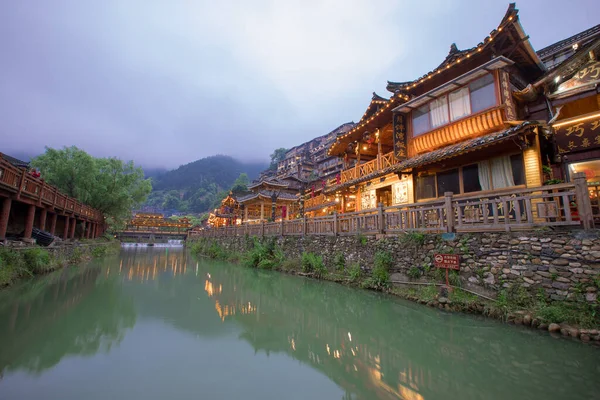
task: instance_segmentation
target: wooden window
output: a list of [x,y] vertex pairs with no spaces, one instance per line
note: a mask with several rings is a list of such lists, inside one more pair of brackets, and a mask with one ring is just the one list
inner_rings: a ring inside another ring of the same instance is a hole
[[521,154],[515,154],[510,156],[513,178],[515,186],[524,185],[525,183],[525,174],[524,169],[523,158]]
[[429,199],[437,197],[436,194],[436,177],[434,173],[430,175],[417,176],[416,181],[416,196],[417,200]]
[[474,164],[462,167],[462,175],[463,189],[464,193],[476,192],[482,190],[479,180],[479,171],[478,164]]
[[412,133],[413,137],[429,132],[433,129],[446,125],[451,122],[464,118],[492,107],[497,104],[494,76],[491,74],[487,74],[473,81],[472,81],[465,86],[447,95],[444,95],[412,111]]
[[470,83],[469,87],[471,102],[471,108],[473,114],[496,105],[496,100],[494,80],[493,75],[488,74]]
[[415,136],[427,132],[431,129],[431,125],[429,117],[429,105],[425,105],[413,111],[412,116],[413,116],[412,120],[413,134]]
[[460,189],[459,168],[454,169],[438,173],[437,176],[437,191],[438,197],[443,196],[445,192],[451,192],[458,195],[461,191]]

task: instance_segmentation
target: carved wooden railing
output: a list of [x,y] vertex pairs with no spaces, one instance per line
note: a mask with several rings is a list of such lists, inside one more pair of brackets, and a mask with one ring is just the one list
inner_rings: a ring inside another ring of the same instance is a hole
[[380,169],[382,169],[390,167],[397,163],[393,151],[388,153],[381,156],[381,160]]
[[587,229],[593,228],[593,210],[584,174],[575,174],[575,182],[534,188],[514,188],[468,196],[446,193],[444,197],[433,201],[397,206],[386,207],[380,206],[374,209],[313,218],[309,218],[254,225],[243,225],[229,231],[225,228],[209,229],[195,233],[191,236],[210,237],[245,234],[260,236],[311,235],[320,235],[391,234],[414,231],[421,232],[478,232],[524,230],[542,227],[571,226]]
[[0,189],[11,193],[19,198],[25,198],[31,201],[35,201],[39,205],[50,206],[59,211],[71,213],[78,217],[88,219],[97,222],[103,221],[103,216],[101,212],[79,202],[78,201],[59,192],[57,188],[48,184],[42,179],[34,177],[24,169],[16,167],[6,160],[0,155]]

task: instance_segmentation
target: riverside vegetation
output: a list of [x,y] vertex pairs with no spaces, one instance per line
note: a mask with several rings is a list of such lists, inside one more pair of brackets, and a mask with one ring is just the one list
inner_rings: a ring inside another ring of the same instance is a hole
[[69,265],[74,265],[93,258],[99,258],[107,255],[116,253],[117,249],[117,242],[105,242],[105,243],[90,245],[85,244],[81,245],[58,247],[49,250],[41,247],[25,248],[0,248],[0,287],[11,285],[20,279],[33,277],[44,274]]
[[[391,272],[394,262],[392,254],[388,251],[378,250],[374,254],[372,264],[369,268],[357,262],[348,263],[343,252],[336,253],[327,265],[320,255],[310,252],[302,252],[300,257],[287,257],[275,238],[266,238],[262,240],[246,236],[245,241],[245,249],[240,252],[225,248],[216,239],[202,238],[189,245],[193,253],[215,259],[237,263],[249,268],[267,269],[332,281],[361,288],[386,292],[413,301],[446,310],[480,314],[507,322],[553,331],[561,330],[564,335],[574,336],[573,329],[577,330],[577,336],[585,341],[594,340],[600,341],[600,332],[596,328],[600,327],[600,309],[597,302],[593,305],[585,301],[585,292],[583,287],[576,296],[569,301],[550,301],[540,290],[538,294],[533,294],[517,284],[512,284],[499,290],[495,299],[477,295],[463,288],[459,274],[454,271],[449,271],[449,280],[452,290],[448,292],[444,287],[445,271],[428,265],[413,266],[406,272],[412,282],[396,282],[391,279]],[[424,236],[420,234],[406,235],[405,240],[423,244]],[[366,245],[365,240],[357,236],[357,245]],[[600,278],[594,281],[600,290]],[[398,287],[393,283],[409,283]],[[422,283],[424,277],[428,281]]]

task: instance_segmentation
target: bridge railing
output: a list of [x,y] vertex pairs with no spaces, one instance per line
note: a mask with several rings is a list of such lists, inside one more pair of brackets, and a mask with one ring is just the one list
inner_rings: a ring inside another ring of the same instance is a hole
[[23,168],[18,168],[3,158],[0,152],[0,189],[4,190],[16,195],[19,198],[26,198],[40,205],[50,206],[60,211],[72,213],[76,216],[98,222],[103,221],[103,216],[101,212],[90,207],[62,193],[55,187],[46,183],[43,179],[34,177]]
[[325,216],[284,221],[205,230],[191,233],[191,236],[210,237],[242,235],[259,236],[321,235],[394,234],[405,232],[478,232],[524,230],[545,227],[579,227],[587,230],[594,227],[594,215],[589,192],[584,175],[575,174],[574,182],[533,188],[512,188],[468,196],[445,193],[444,197],[432,201],[387,207],[380,206],[374,209]]

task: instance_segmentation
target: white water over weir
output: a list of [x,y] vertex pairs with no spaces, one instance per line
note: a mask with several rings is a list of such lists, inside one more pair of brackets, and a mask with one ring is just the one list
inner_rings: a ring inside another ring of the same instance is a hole
[[165,243],[121,243],[121,247],[176,247],[182,247],[184,246],[184,242],[183,240],[175,239],[170,239]]

